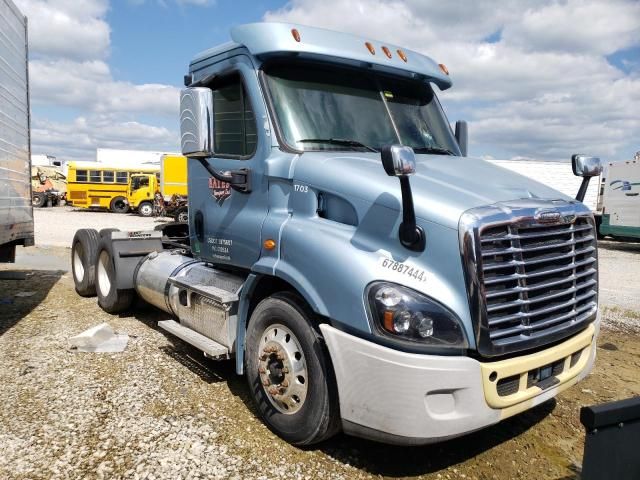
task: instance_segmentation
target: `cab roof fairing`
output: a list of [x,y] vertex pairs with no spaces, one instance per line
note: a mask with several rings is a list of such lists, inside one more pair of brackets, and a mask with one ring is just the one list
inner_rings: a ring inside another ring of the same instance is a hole
[[[431,58],[413,51],[391,44],[367,39],[350,34],[313,27],[288,23],[271,23],[263,22],[237,26],[231,29],[232,41],[199,53],[190,63],[190,72],[200,69],[196,65],[213,57],[244,46],[250,54],[261,60],[277,57],[287,57],[296,56],[297,58],[323,60],[354,66],[367,66],[379,71],[422,79],[434,83],[443,91],[453,86],[449,76],[443,73],[437,63]],[[298,30],[300,37],[300,43],[293,38],[292,29]],[[391,52],[391,58],[387,57],[382,49],[384,45]],[[375,50],[375,54],[371,54],[366,45],[368,41]],[[398,49],[405,53],[406,62],[401,59]]]

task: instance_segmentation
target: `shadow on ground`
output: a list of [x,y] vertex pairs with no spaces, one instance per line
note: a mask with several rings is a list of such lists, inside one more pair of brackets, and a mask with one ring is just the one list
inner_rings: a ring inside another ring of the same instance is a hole
[[10,329],[40,304],[47,296],[51,289],[66,272],[61,270],[0,270],[0,336]]
[[632,253],[636,253],[640,254],[640,241],[630,241],[612,240],[607,239],[603,240],[598,240],[598,247],[603,249],[617,251],[622,251]]

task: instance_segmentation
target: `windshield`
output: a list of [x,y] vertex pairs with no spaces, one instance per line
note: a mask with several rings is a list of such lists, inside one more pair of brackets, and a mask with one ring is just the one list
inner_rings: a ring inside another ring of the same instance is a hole
[[381,146],[399,143],[414,148],[416,153],[459,154],[459,149],[439,103],[429,84],[419,81],[412,81],[337,68],[330,69],[298,65],[294,66],[274,66],[265,72],[280,128],[287,144],[299,150],[352,150],[363,151],[380,150]]

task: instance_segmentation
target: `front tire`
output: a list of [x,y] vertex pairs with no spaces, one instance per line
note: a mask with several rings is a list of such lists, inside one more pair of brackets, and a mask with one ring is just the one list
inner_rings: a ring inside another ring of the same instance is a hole
[[334,435],[340,429],[340,419],[336,385],[331,365],[318,333],[314,330],[312,320],[313,314],[300,298],[290,293],[278,293],[260,302],[252,314],[247,331],[246,346],[246,372],[251,394],[262,419],[273,432],[294,445],[308,445],[320,442]]
[[95,268],[99,238],[98,232],[93,229],[80,229],[75,234],[72,242],[71,259],[72,271],[74,282],[76,292],[81,296],[88,297],[96,295],[95,284]]
[[141,202],[138,207],[138,212],[141,216],[145,217],[149,217],[153,215],[153,210],[154,212],[153,205],[149,202],[144,201],[146,202]]
[[109,233],[101,238],[98,250],[96,265],[96,285],[95,289],[98,297],[98,304],[105,312],[113,314],[124,312],[130,308],[135,298],[135,293],[133,289],[118,289],[115,266],[111,245],[111,235]]

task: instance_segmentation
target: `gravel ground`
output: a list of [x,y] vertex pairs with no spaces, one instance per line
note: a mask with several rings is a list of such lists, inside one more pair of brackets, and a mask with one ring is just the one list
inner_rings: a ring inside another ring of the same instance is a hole
[[75,232],[81,228],[94,228],[98,230],[109,227],[125,230],[152,230],[156,225],[172,220],[168,218],[142,217],[136,213],[122,214],[116,214],[106,211],[97,211],[63,206],[50,208],[34,208],[35,231],[36,245],[59,246],[65,247],[70,246]]
[[[0,478],[33,479],[102,478],[166,479],[209,478],[322,478],[529,479],[574,479],[581,465],[584,432],[577,418],[580,406],[640,395],[640,312],[634,292],[640,272],[640,254],[635,244],[603,244],[600,254],[603,324],[595,370],[586,380],[547,403],[490,428],[442,444],[410,448],[388,446],[340,435],[314,448],[301,449],[290,446],[273,435],[256,416],[244,378],[236,376],[231,362],[211,362],[186,344],[160,331],[155,324],[167,314],[140,304],[128,315],[112,316],[100,310],[94,299],[77,296],[69,270],[69,248],[42,245],[51,242],[70,243],[75,227],[70,226],[78,214],[79,226],[114,226],[141,229],[151,220],[133,216],[49,209],[37,218],[47,218],[49,227],[40,224],[37,248],[19,249],[17,265],[0,265],[0,270],[25,278],[0,282]],[[131,336],[126,351],[115,354],[76,353],[67,348],[67,338],[104,321]]]

